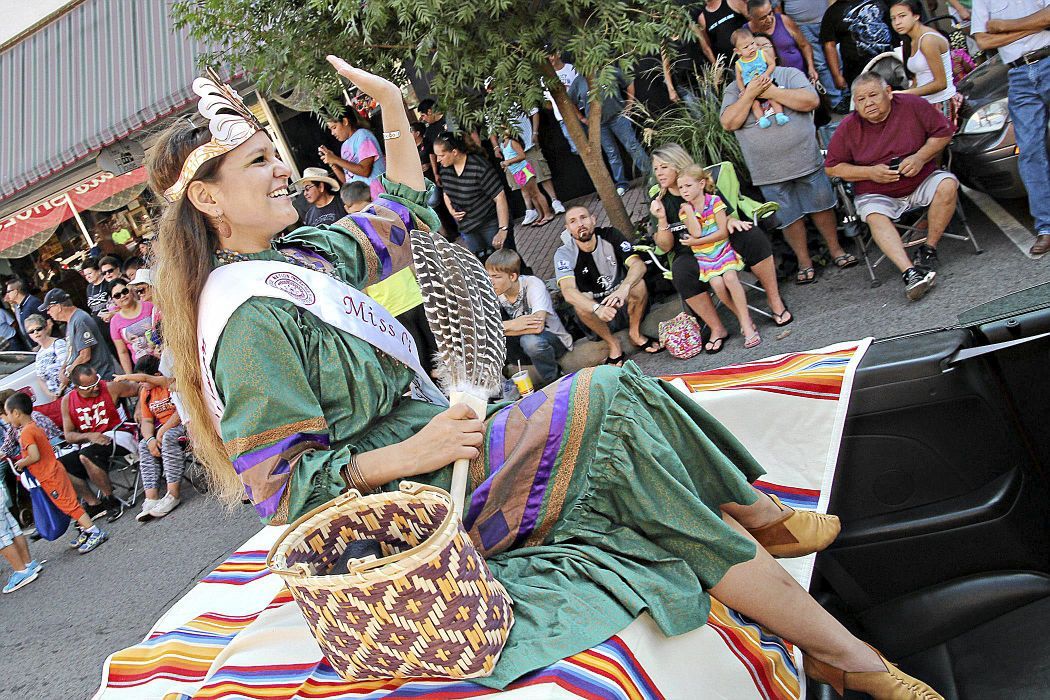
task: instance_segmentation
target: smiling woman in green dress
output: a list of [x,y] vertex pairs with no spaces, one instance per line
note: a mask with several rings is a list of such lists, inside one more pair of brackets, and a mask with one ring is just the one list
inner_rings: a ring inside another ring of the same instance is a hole
[[393,83],[332,58],[333,67],[382,105],[388,161],[385,193],[373,207],[330,226],[277,234],[297,219],[285,190],[290,174],[265,132],[258,130],[216,157],[184,167],[190,153],[210,142],[209,130],[179,122],[156,145],[149,165],[152,188],[172,200],[159,225],[157,289],[181,395],[189,411],[197,455],[205,462],[221,494],[236,501],[247,492],[264,522],[281,525],[335,496],[351,484],[392,490],[402,478],[449,487],[452,462],[462,457],[473,460],[464,524],[515,602],[516,623],[494,675],[478,682],[501,688],[521,675],[604,641],[647,611],[667,636],[680,634],[706,624],[710,594],[807,651],[807,669],[841,686],[864,688],[881,698],[911,682],[823,610],[769,555],[796,556],[826,548],[838,533],[837,518],[789,510],[750,486],[763,471],[726,430],[675,388],[628,368],[601,367],[573,374],[514,404],[493,407],[484,421],[463,406],[448,409],[406,396],[414,371],[358,334],[325,322],[310,303],[263,295],[249,297],[230,312],[207,361],[200,362],[212,311],[197,303],[212,272],[250,260],[284,264],[326,275],[353,294],[405,267],[408,229],[437,230],[436,216],[425,205],[430,184],[424,180],[400,91]]

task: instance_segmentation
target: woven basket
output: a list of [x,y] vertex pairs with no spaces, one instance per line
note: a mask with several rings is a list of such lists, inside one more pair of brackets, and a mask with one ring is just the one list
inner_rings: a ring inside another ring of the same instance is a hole
[[[465,531],[448,492],[434,487],[403,481],[400,491],[362,496],[353,490],[302,516],[290,526],[269,552],[266,566],[283,578],[329,662],[344,679],[473,678],[491,675],[513,625],[512,602],[502,584],[495,579]],[[377,539],[384,556],[378,560],[352,565],[350,574],[322,575],[338,560],[350,540]]]

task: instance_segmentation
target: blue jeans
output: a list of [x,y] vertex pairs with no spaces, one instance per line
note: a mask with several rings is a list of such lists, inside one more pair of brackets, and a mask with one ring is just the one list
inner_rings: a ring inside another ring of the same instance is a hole
[[572,153],[578,153],[577,148],[573,140],[570,135],[566,125],[563,120],[559,120],[559,124],[562,132],[567,142],[570,147]]
[[476,255],[479,255],[487,249],[493,248],[492,242],[498,232],[499,226],[498,221],[494,219],[468,233],[460,230],[468,249]]
[[[523,354],[529,358],[539,374],[544,384],[550,383],[559,377],[560,369],[557,360],[567,352],[567,348],[553,332],[545,330],[537,334],[529,334],[518,336],[511,336],[507,338],[509,345],[513,347],[513,341],[517,341]],[[508,353],[508,357],[512,356],[514,348],[510,347]]]
[[841,93],[835,85],[828,66],[822,43],[820,42],[819,37],[821,22],[806,24],[799,24],[800,31],[813,48],[814,62],[821,83],[824,87],[832,106],[841,99]]
[[623,161],[616,142],[622,144],[632,158],[635,169],[641,174],[647,174],[651,169],[650,159],[636,136],[632,122],[621,114],[607,122],[602,124],[601,135],[602,148],[609,163],[611,174],[616,186],[626,188],[629,183],[629,179],[626,175]]
[[1040,234],[1050,234],[1050,160],[1048,156],[1046,141],[1048,121],[1050,117],[1050,57],[1046,57],[1032,65],[1023,65],[1009,70],[1008,104],[1019,152],[1018,161],[1020,175],[1027,189],[1031,213],[1035,223],[1035,233]]

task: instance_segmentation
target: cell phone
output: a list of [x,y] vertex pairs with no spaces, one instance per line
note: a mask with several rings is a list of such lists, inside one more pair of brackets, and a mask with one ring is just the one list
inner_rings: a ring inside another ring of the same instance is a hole
[[888,162],[888,167],[893,170],[899,170],[902,161],[902,157],[894,157]]

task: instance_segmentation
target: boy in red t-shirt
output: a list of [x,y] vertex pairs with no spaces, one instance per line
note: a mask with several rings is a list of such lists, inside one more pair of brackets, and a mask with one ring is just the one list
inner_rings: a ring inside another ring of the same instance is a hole
[[14,466],[19,472],[27,468],[58,509],[77,521],[81,533],[70,544],[82,554],[90,552],[108,539],[108,535],[94,524],[78,501],[72,484],[62,465],[57,460],[53,449],[44,432],[32,419],[32,401],[26,394],[16,393],[7,400],[4,407],[7,421],[20,431],[21,456]]

